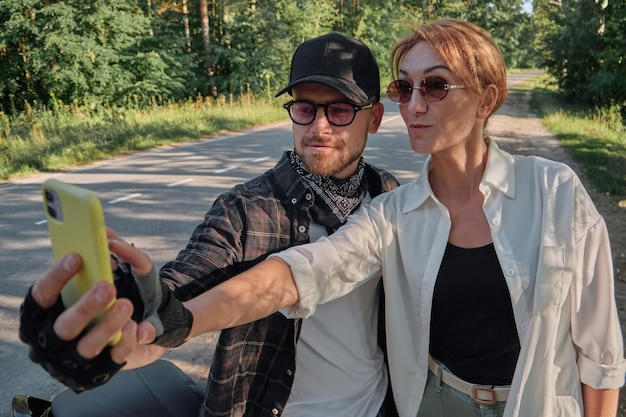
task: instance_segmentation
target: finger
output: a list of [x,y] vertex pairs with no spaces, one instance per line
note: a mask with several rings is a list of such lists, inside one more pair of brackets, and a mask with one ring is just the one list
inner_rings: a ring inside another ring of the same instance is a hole
[[132,320],[128,320],[122,330],[122,336],[120,340],[111,351],[111,357],[113,361],[120,365],[125,363],[129,355],[133,352],[137,345],[137,323]]
[[107,238],[110,239],[121,241],[125,241],[117,232],[112,229],[108,227],[106,229]]
[[122,262],[131,264],[135,270],[144,268],[146,270],[139,273],[147,273],[151,269],[152,263],[150,256],[136,248],[133,244],[128,242],[124,239],[116,232],[112,228],[107,228],[107,236],[109,241],[109,245],[112,251]]
[[134,273],[141,275],[147,274],[152,268],[153,264],[151,258],[146,253],[141,251],[132,245],[123,240],[111,238],[109,240],[109,248],[122,262],[130,264]]
[[50,268],[46,272],[43,277],[34,284],[31,290],[33,298],[39,306],[45,309],[51,307],[56,302],[63,287],[82,267],[82,261],[79,255],[73,253],[69,253],[57,262]]
[[[128,253],[131,249],[127,247],[134,247],[133,243],[129,243],[124,239],[116,232],[112,229],[107,227],[106,230],[107,237],[109,244],[109,248],[111,251],[111,260],[112,269],[115,270],[118,263],[129,263],[128,260],[124,259],[122,253]],[[113,247],[111,247],[111,243],[113,243]]]
[[140,344],[147,344],[151,343],[155,340],[156,336],[156,330],[153,324],[147,321],[143,321],[137,325],[137,339]]
[[[91,359],[99,355],[119,331],[121,331],[130,319],[133,310],[132,303],[128,300],[119,298],[103,316],[100,322],[79,339],[77,346],[77,350],[80,356],[86,359]],[[137,343],[130,340],[130,344]],[[135,338],[134,333],[130,336]],[[118,344],[123,342],[120,340]]]
[[54,329],[59,338],[63,340],[71,340],[78,336],[87,326],[91,320],[104,310],[107,305],[109,305],[116,295],[116,290],[113,284],[102,281],[96,284],[87,291],[77,302],[60,314],[54,324]]

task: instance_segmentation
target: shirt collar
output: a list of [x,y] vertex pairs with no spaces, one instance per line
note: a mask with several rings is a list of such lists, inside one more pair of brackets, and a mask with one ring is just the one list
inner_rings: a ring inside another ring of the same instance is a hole
[[290,161],[290,151],[285,151],[273,170],[276,179],[275,183],[289,200],[293,202],[294,199],[306,206],[311,206],[313,198],[303,199],[306,193],[311,191],[302,178],[293,168]]
[[486,170],[483,176],[481,183],[489,186],[502,193],[512,200],[515,196],[515,192],[516,186],[515,177],[514,160],[513,156],[499,148],[496,142],[487,137],[487,142],[489,146],[489,150]]
[[[499,148],[495,142],[489,138],[486,139],[489,148],[486,167],[481,184],[494,189],[512,199],[515,197],[515,179],[514,160],[513,156]],[[429,197],[434,196],[428,180],[428,173],[431,168],[431,156],[429,155],[417,179],[414,184],[415,192],[409,194],[402,206],[402,212],[405,213],[416,209],[424,203]]]

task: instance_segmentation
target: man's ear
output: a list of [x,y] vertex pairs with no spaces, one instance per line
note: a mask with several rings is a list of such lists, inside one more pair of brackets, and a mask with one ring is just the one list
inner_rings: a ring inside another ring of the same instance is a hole
[[496,104],[498,96],[498,88],[493,84],[489,84],[483,91],[481,103],[477,111],[477,119],[487,119],[492,113],[493,109]]
[[377,132],[381,124],[384,113],[384,105],[379,102],[373,105],[371,112],[371,116],[370,123],[368,127],[368,133],[373,134]]

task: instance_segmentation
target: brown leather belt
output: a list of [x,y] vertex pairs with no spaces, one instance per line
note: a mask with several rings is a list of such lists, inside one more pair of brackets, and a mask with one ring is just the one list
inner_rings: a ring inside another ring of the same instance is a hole
[[492,387],[481,385],[472,384],[454,375],[438,365],[433,358],[429,355],[428,362],[428,368],[436,377],[441,370],[441,381],[447,385],[471,397],[477,404],[484,405],[494,405],[498,402],[507,400],[510,388],[506,387]]

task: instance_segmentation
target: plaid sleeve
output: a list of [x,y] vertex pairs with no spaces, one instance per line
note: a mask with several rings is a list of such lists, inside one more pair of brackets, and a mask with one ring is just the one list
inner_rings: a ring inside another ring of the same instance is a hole
[[175,288],[178,298],[185,300],[192,298],[224,281],[230,277],[229,270],[234,263],[242,259],[242,245],[241,240],[243,225],[243,216],[247,215],[239,210],[240,205],[232,204],[234,197],[231,192],[219,197],[207,213],[203,222],[195,228],[185,248],[179,252],[175,260],[167,263],[160,269],[160,276]]
[[179,299],[188,300],[212,288],[233,276],[248,269],[265,258],[268,253],[289,246],[292,241],[291,225],[284,206],[270,185],[268,177],[261,177],[235,188],[219,197],[206,214],[203,222],[197,226],[184,249],[180,251],[175,260],[164,265],[159,275],[174,289]]

